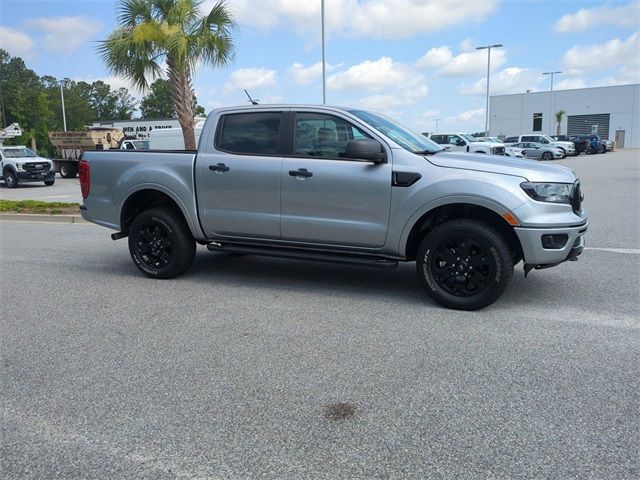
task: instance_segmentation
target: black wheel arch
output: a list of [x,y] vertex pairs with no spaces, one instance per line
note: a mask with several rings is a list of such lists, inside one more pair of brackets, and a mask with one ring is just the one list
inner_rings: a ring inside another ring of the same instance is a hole
[[131,194],[125,201],[121,210],[120,217],[120,228],[122,232],[128,232],[131,225],[136,217],[142,212],[151,208],[160,207],[165,207],[170,209],[181,215],[188,226],[189,224],[187,216],[176,201],[167,194],[159,190],[153,189],[142,189]]
[[523,257],[522,247],[516,233],[511,225],[496,212],[486,207],[478,205],[466,203],[454,203],[437,207],[424,214],[413,226],[408,237],[405,248],[405,255],[408,260],[415,260],[418,248],[423,238],[435,227],[449,220],[466,218],[481,221],[493,227],[503,235],[511,249],[514,257],[514,264],[519,262]]

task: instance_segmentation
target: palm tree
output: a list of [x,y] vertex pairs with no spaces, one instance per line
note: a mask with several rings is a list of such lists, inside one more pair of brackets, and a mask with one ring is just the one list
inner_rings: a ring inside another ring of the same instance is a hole
[[563,117],[564,116],[566,112],[564,110],[560,110],[555,114],[557,125],[557,133],[558,137],[561,133],[561,124]]
[[213,67],[227,66],[232,60],[235,46],[232,36],[236,28],[236,23],[223,0],[218,1],[206,16],[201,13],[202,0],[120,0],[117,17],[117,28],[98,46],[98,52],[109,70],[114,74],[127,78],[140,90],[147,89],[150,82],[166,73],[171,86],[171,93],[183,134],[186,149],[196,149],[194,129],[194,92],[192,80],[196,67],[200,64],[207,64]]

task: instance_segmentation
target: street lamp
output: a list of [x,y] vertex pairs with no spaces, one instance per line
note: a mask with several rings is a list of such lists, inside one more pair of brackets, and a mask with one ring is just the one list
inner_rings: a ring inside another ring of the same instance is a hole
[[62,111],[63,121],[63,127],[65,132],[67,131],[66,118],[65,106],[63,88],[64,81],[59,81],[60,90],[61,98]]
[[325,50],[325,1],[321,0],[321,20],[322,42],[322,91],[323,105],[326,104],[326,73]]
[[553,91],[553,87],[554,75],[563,73],[561,72],[563,71],[555,71],[551,72],[543,72],[543,75],[550,75],[551,82],[550,89],[550,113],[549,120],[550,128],[549,126],[550,135],[554,134],[553,133],[553,110],[552,105]]
[[491,45],[476,47],[477,50],[482,50],[486,49],[488,51],[487,74],[487,84],[486,97],[485,120],[485,136],[489,137],[489,124],[488,126],[489,118],[489,87],[490,67],[491,49],[494,48],[503,47],[503,44],[494,44]]

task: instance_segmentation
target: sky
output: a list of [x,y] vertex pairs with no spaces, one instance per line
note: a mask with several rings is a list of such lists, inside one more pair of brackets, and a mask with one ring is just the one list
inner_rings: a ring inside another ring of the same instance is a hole
[[[554,78],[554,90],[634,83],[640,83],[640,0],[613,1],[531,0],[325,0],[326,23],[327,104],[364,108],[389,115],[419,131],[434,131],[437,118],[439,131],[475,132],[484,130],[487,51],[475,47],[490,44],[501,44],[505,47],[491,50],[491,95],[549,90],[551,77],[542,75],[543,71],[563,71]],[[262,103],[322,103],[320,0],[231,0],[227,3],[237,22],[235,59],[225,68],[198,67],[195,76],[196,97],[207,111],[222,106],[246,104],[245,88]],[[115,27],[118,0],[0,0],[0,48],[22,58],[35,73],[90,82],[101,79],[114,87],[129,86],[126,80],[111,76],[96,53],[97,42],[106,38]],[[203,9],[211,8],[216,1],[204,0]],[[138,98],[144,93],[132,91]]]

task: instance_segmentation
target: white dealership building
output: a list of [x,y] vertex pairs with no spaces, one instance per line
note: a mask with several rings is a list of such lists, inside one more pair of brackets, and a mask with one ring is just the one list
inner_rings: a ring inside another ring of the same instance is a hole
[[490,135],[504,137],[535,132],[551,135],[555,135],[557,131],[556,112],[561,110],[565,112],[560,125],[560,135],[575,135],[596,133],[606,139],[616,140],[617,148],[640,148],[640,84],[623,85],[565,90],[561,90],[490,96]]

